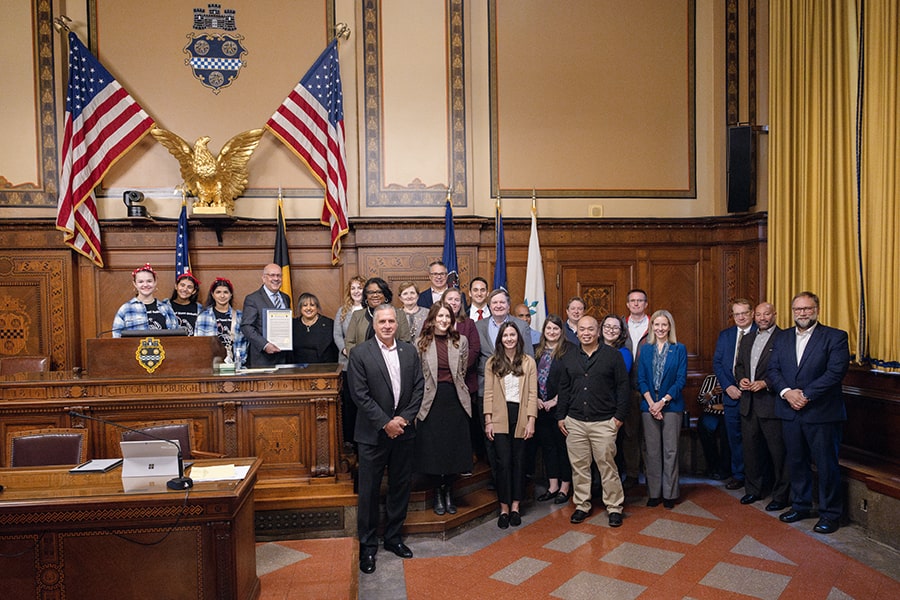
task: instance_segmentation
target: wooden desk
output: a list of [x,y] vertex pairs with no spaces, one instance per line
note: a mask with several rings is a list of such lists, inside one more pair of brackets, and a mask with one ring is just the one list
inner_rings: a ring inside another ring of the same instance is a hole
[[5,440],[11,431],[49,427],[83,427],[88,430],[89,458],[118,457],[122,431],[98,422],[69,417],[69,409],[131,427],[139,427],[143,422],[183,418],[191,422],[194,449],[218,453],[228,457],[256,456],[262,460],[255,492],[259,535],[298,537],[309,535],[354,535],[356,498],[347,463],[342,461],[340,438],[340,367],[336,364],[316,364],[303,368],[226,375],[208,374],[130,377],[118,376],[77,376],[67,372],[53,372],[0,379],[0,465],[7,464]]
[[6,488],[0,495],[0,598],[90,600],[99,598],[160,599],[195,599],[206,598],[252,600],[259,596],[260,586],[256,571],[252,492],[260,462],[257,458],[197,461],[198,465],[224,464],[252,465],[245,480],[198,483],[186,493],[169,491],[155,494],[127,494],[122,491],[121,467],[104,474],[70,474],[67,467],[0,469],[0,480]]

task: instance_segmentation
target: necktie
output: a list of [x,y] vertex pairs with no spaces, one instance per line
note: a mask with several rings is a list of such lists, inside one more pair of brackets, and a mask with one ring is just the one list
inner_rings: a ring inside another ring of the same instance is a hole
[[477,316],[478,316],[477,320],[479,320],[479,321],[483,319],[483,310],[484,309],[481,308],[477,309]]
[[280,310],[284,308],[284,304],[282,298],[278,292],[274,296],[274,302],[275,308]]
[[743,331],[739,329],[738,333],[736,349],[735,350],[734,362],[733,367],[737,364],[736,363],[737,357],[740,350],[740,347],[742,339],[744,335]]

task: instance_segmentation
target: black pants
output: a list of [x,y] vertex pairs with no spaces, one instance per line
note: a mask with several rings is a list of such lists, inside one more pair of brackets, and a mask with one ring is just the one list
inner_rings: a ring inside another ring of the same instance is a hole
[[384,534],[385,543],[399,543],[402,539],[400,533],[406,517],[411,488],[413,457],[415,438],[390,439],[381,431],[378,444],[358,443],[359,468],[358,473],[358,533],[360,544],[360,554],[376,554],[378,545],[377,529],[379,518],[379,494],[385,466],[388,472],[388,488],[386,500],[386,511],[387,521]]
[[507,403],[508,420],[510,433],[506,434],[494,434],[493,447],[496,453],[496,466],[494,472],[494,476],[499,502],[507,505],[514,501],[521,501],[524,496],[524,478],[525,440],[514,436],[515,429],[518,418],[519,403]]

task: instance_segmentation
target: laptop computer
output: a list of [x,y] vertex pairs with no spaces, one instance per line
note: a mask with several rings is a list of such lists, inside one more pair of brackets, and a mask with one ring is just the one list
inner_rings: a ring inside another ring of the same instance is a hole
[[177,440],[141,440],[139,441],[121,441],[120,446],[123,458],[122,482],[124,491],[128,493],[138,492],[143,493],[167,491],[167,481],[179,475],[178,457],[180,446]]

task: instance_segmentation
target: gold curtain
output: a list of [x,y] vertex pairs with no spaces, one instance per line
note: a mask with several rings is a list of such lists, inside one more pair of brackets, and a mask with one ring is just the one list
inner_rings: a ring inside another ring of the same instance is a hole
[[900,176],[900,55],[900,3],[895,0],[876,0],[865,3],[864,23],[863,114],[862,141],[861,216],[863,277],[865,296],[865,318],[861,332],[868,337],[868,352],[862,355],[870,357],[873,367],[900,372],[900,345],[896,339],[900,328],[900,314],[897,309],[900,296]]
[[855,347],[859,330],[860,284],[857,237],[857,198],[855,178],[855,129],[857,66],[857,13],[854,0],[773,0],[770,4],[770,118],[768,283],[769,295],[780,314],[780,325],[791,325],[790,300],[795,293],[809,289],[821,297],[821,322],[849,331],[851,348]]

